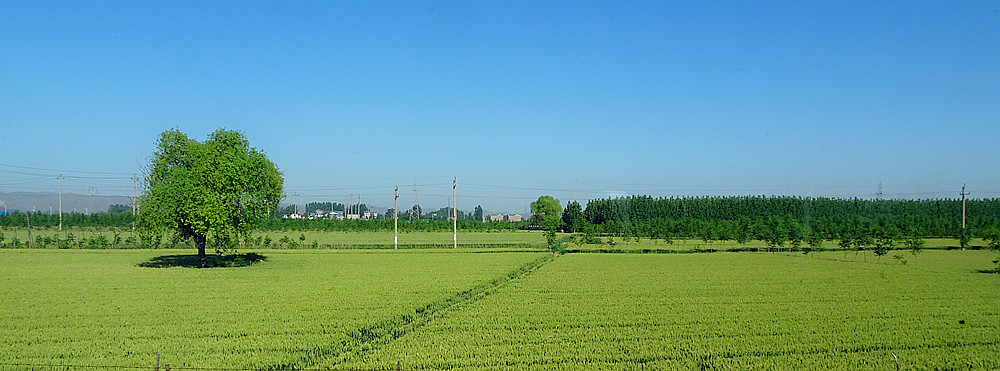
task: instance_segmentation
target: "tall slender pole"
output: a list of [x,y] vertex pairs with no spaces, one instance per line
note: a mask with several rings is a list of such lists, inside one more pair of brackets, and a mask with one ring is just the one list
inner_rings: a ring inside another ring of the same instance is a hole
[[398,249],[398,196],[399,198],[398,191],[398,185],[396,185],[394,193],[394,206],[393,210],[394,224],[394,249]]
[[62,197],[61,187],[63,176],[61,173],[58,178],[59,180],[59,231],[63,230],[62,229]]
[[27,226],[28,241],[27,242],[29,248],[32,248],[32,229],[30,223],[30,217],[31,213],[27,213],[29,214],[26,214]]
[[132,225],[131,231],[133,238],[135,231],[135,223],[138,209],[137,188],[137,183],[138,177],[133,173],[133,187],[132,210]]
[[962,227],[963,231],[965,230],[966,226],[966,195],[968,195],[965,190],[966,187],[964,183],[963,185],[961,194],[962,200]]
[[456,196],[457,180],[457,176],[453,180],[453,207],[452,211],[453,215],[453,244],[454,242],[453,248],[457,248],[457,203]]

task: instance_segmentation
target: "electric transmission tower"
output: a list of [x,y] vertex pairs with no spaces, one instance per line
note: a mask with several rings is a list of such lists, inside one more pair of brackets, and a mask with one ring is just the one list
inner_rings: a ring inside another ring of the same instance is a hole
[[96,210],[95,207],[95,197],[98,193],[98,190],[96,186],[90,186],[88,188],[90,196],[90,206],[89,210]]
[[420,210],[419,211],[418,190],[417,185],[415,177],[413,179],[413,183],[412,198],[413,206],[409,216],[410,221],[413,221],[416,214],[416,219],[419,220],[419,216]]

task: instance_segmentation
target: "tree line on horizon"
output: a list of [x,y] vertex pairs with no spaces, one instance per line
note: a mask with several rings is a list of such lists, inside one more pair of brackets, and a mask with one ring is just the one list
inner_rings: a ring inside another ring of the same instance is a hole
[[[954,199],[901,200],[817,198],[789,196],[716,196],[655,198],[649,195],[590,200],[584,207],[573,200],[561,212],[560,232],[577,233],[590,232],[601,235],[687,238],[734,239],[748,232],[754,240],[766,229],[786,229],[818,234],[829,241],[845,234],[883,230],[924,237],[943,237],[960,238],[962,234],[962,201]],[[392,230],[392,218],[376,220],[292,220],[273,217],[258,221],[258,228],[262,230]],[[63,226],[96,227],[119,227],[132,226],[133,218],[130,205],[111,205],[108,211],[90,214],[63,214]],[[973,235],[1000,226],[1000,199],[966,199],[966,231]],[[59,216],[39,212],[29,213],[15,211],[0,217],[0,227],[26,227],[29,217],[32,227],[45,228],[58,226]],[[509,223],[482,223],[480,219],[466,217],[481,214],[480,207],[473,213],[460,212],[459,228],[469,230],[496,229],[530,229],[538,226],[538,219]],[[424,220],[412,224],[400,213],[401,230],[449,230],[452,225],[445,220]],[[327,210],[344,210],[340,204],[316,203],[308,206],[326,206]]]
[[577,202],[570,202],[563,211],[561,229],[567,232],[586,232],[594,234],[656,238],[698,238],[706,240],[767,240],[771,234],[785,234],[790,239],[812,236],[826,240],[833,240],[848,236],[865,235],[913,236],[922,238],[945,237],[964,239],[989,234],[1000,225],[1000,199],[986,199],[966,200],[966,228],[962,229],[962,201],[951,199],[902,200],[817,198],[789,196],[724,196],[656,198],[649,196],[630,196],[626,197],[590,200],[584,209]]

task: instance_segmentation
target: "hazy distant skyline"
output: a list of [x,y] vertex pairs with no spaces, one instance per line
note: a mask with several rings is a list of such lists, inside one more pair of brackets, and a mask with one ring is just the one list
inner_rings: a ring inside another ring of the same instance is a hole
[[219,127],[241,131],[284,172],[286,190],[300,201],[340,201],[358,193],[369,206],[392,207],[393,186],[400,186],[400,208],[410,207],[415,178],[421,204],[427,211],[450,205],[452,177],[458,177],[458,209],[524,213],[529,202],[546,193],[565,202],[634,194],[657,196],[738,195],[784,195],[873,198],[881,181],[885,198],[956,198],[964,182],[974,198],[1000,197],[1000,150],[1000,4],[993,2],[535,2],[54,2],[0,3],[0,192],[55,192],[57,174],[64,173],[64,192],[130,195],[133,175],[153,152],[158,134],[174,127],[200,140]]

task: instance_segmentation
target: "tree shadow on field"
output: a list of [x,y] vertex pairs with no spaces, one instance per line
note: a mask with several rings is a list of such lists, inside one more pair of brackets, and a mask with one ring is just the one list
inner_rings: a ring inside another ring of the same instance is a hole
[[[238,254],[224,255],[210,254],[206,255],[206,268],[217,268],[246,267],[267,260],[265,256],[255,253],[247,253],[245,254]],[[152,258],[149,261],[137,264],[142,267],[157,268],[167,268],[174,267],[195,268],[199,268],[199,258],[197,254],[191,254],[189,255],[166,255]]]

